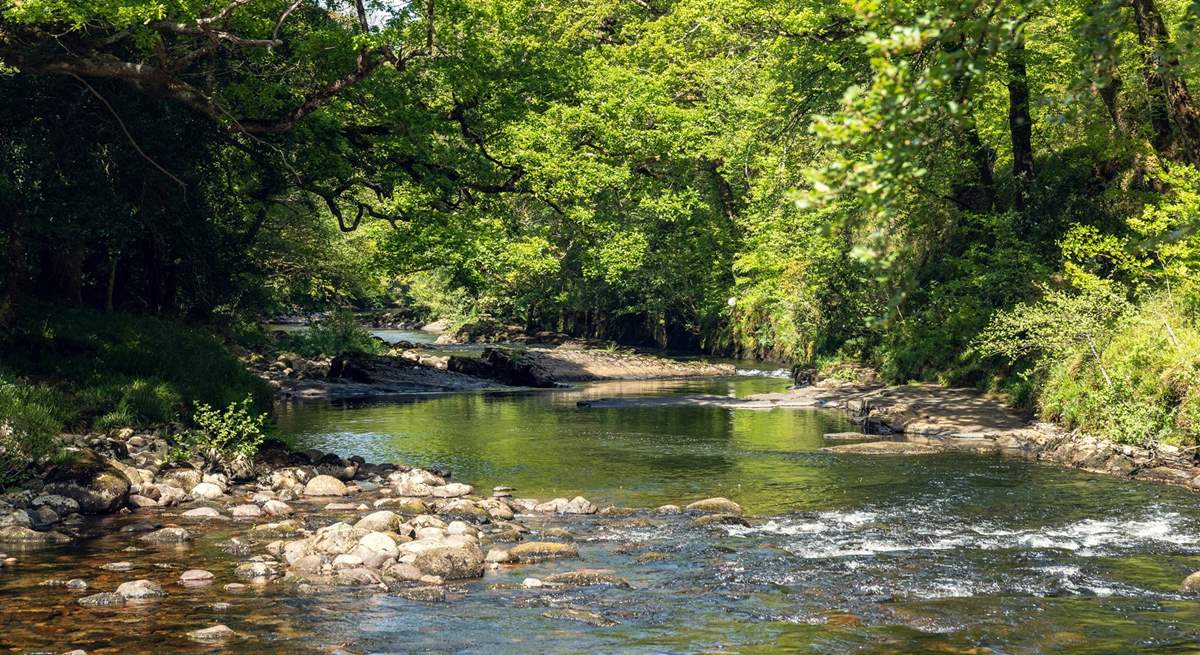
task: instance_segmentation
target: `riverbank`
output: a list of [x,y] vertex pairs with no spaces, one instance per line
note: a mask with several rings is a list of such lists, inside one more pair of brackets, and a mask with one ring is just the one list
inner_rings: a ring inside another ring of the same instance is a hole
[[[1160,444],[1150,447],[1118,443],[1061,428],[1049,423],[1033,422],[1006,407],[1000,400],[983,396],[976,391],[921,384],[895,386],[859,385],[830,380],[777,393],[755,394],[741,399],[715,396],[603,399],[581,401],[581,406],[600,408],[616,407],[689,405],[751,410],[815,408],[845,411],[863,427],[862,443],[828,446],[828,452],[847,454],[925,454],[950,451],[999,454],[1067,466],[1091,472],[1174,484],[1200,490],[1200,468],[1197,464],[1196,449]],[[830,440],[842,440],[851,435],[839,434]],[[876,435],[890,435],[881,442]]]
[[262,379],[283,399],[342,399],[380,397],[408,394],[501,390],[526,387],[549,388],[571,383],[610,380],[646,380],[666,378],[698,378],[734,375],[733,365],[679,360],[642,353],[562,346],[527,348],[487,347],[477,356],[440,354],[436,351],[412,347],[394,348],[382,355],[347,353],[332,357],[309,358],[293,353],[270,350],[248,353],[242,358],[249,370]]

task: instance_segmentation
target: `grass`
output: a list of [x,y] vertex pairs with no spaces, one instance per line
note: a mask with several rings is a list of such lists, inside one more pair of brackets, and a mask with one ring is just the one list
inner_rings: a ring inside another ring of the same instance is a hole
[[194,409],[201,404],[222,408],[250,397],[250,406],[260,411],[269,408],[271,393],[264,383],[246,370],[219,339],[204,329],[153,317],[48,307],[27,308],[24,318],[0,333],[0,487],[12,486],[28,475],[33,465],[57,453],[56,436],[65,430],[107,429],[125,427],[154,428],[189,422]]
[[1100,354],[1099,362],[1083,347],[1051,367],[1040,395],[1039,406],[1044,417],[1118,442],[1144,445],[1156,442],[1189,445],[1200,443],[1200,324],[1186,303],[1164,298],[1155,298],[1140,305],[1134,313],[1122,320]]

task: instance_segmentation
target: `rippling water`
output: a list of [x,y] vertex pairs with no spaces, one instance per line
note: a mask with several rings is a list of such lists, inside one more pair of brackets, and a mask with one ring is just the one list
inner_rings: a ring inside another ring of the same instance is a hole
[[[715,393],[741,395],[781,388],[783,381],[753,376],[719,381],[608,383],[540,393],[429,396],[389,403],[283,406],[279,426],[302,445],[370,458],[442,465],[456,478],[518,487],[518,496],[584,495],[597,503],[648,507],[725,494],[762,519],[754,527],[696,527],[688,516],[567,517],[565,526],[575,535],[584,561],[544,563],[490,572],[485,579],[452,588],[448,603],[434,606],[380,594],[303,596],[279,588],[255,589],[230,596],[217,588],[189,595],[177,593],[150,608],[130,607],[101,614],[82,610],[36,584],[117,557],[137,558],[142,576],[160,566],[186,566],[197,554],[171,550],[124,554],[131,537],[119,533],[66,550],[26,556],[17,572],[0,573],[0,645],[15,652],[82,646],[97,652],[207,652],[179,637],[184,630],[222,622],[250,637],[231,645],[231,651],[348,653],[1191,653],[1200,651],[1200,598],[1178,592],[1179,582],[1200,565],[1200,504],[1191,492],[981,455],[839,457],[821,451],[823,433],[848,429],[837,413],[731,410],[711,407],[591,408],[576,406],[579,399],[624,395]],[[603,587],[552,591],[491,587],[582,566],[614,569],[632,589]],[[576,607],[617,623],[604,627],[544,617],[549,608]],[[219,534],[195,546],[210,550]]]
[[[619,627],[571,629],[548,649],[629,652],[1002,652],[1200,652],[1200,601],[1177,592],[1181,579],[1200,566],[1200,504],[1190,491],[1125,481],[990,456],[858,457],[824,454],[822,433],[850,428],[839,414],[801,410],[753,411],[698,407],[582,409],[575,402],[594,397],[688,393],[745,394],[780,389],[784,383],[766,376],[730,380],[598,384],[567,391],[493,396],[445,396],[392,404],[297,409],[281,425],[306,445],[451,467],[462,478],[518,486],[520,496],[584,495],[596,502],[647,507],[724,494],[768,520],[757,527],[696,528],[684,519],[650,525],[581,519],[578,528],[594,546],[588,564],[635,570],[637,590],[592,592],[581,604],[629,615]],[[498,649],[528,630],[552,629],[536,615],[519,619],[507,612],[485,631]],[[395,639],[410,634],[396,627]]]

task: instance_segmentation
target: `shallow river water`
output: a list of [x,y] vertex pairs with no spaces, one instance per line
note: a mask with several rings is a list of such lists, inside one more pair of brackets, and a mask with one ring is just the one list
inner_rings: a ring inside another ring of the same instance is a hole
[[[849,428],[837,413],[797,410],[750,411],[707,407],[591,408],[576,405],[587,398],[688,393],[746,394],[782,388],[784,382],[763,376],[723,380],[593,384],[574,389],[505,394],[429,396],[361,404],[282,406],[278,427],[301,445],[379,461],[446,466],[457,478],[486,488],[501,483],[517,487],[516,495],[543,499],[581,494],[596,503],[648,508],[723,494],[764,520],[755,527],[700,527],[684,516],[578,517],[566,520],[584,559],[489,572],[483,580],[456,587],[445,604],[425,604],[387,595],[336,594],[310,597],[263,589],[230,597],[217,587],[187,600],[110,612],[98,624],[87,611],[57,601],[36,582],[66,572],[122,542],[119,535],[65,551],[28,554],[17,571],[0,573],[0,646],[23,653],[78,643],[96,652],[207,652],[176,637],[182,630],[222,622],[250,637],[229,646],[239,652],[452,653],[1200,653],[1200,598],[1176,592],[1183,577],[1200,567],[1200,495],[1167,486],[1123,481],[991,456],[954,455],[868,457],[824,454],[822,434]],[[613,569],[633,586],[548,591],[491,587],[581,566]],[[584,608],[615,623],[604,627],[544,617],[548,607]],[[170,552],[142,558],[146,567],[173,562]]]

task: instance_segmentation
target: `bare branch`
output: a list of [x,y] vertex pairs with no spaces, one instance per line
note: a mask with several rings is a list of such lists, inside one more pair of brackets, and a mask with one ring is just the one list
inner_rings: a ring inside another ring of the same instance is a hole
[[280,17],[272,33],[272,40],[279,40],[279,33],[283,24],[294,10],[298,8],[305,0],[295,0]]
[[179,178],[168,171],[156,161],[144,152],[128,130],[124,122],[111,105],[98,91],[82,78],[74,74],[69,75],[75,79],[97,98],[115,119],[131,145],[140,156],[158,170],[175,182],[186,191],[187,185]]

